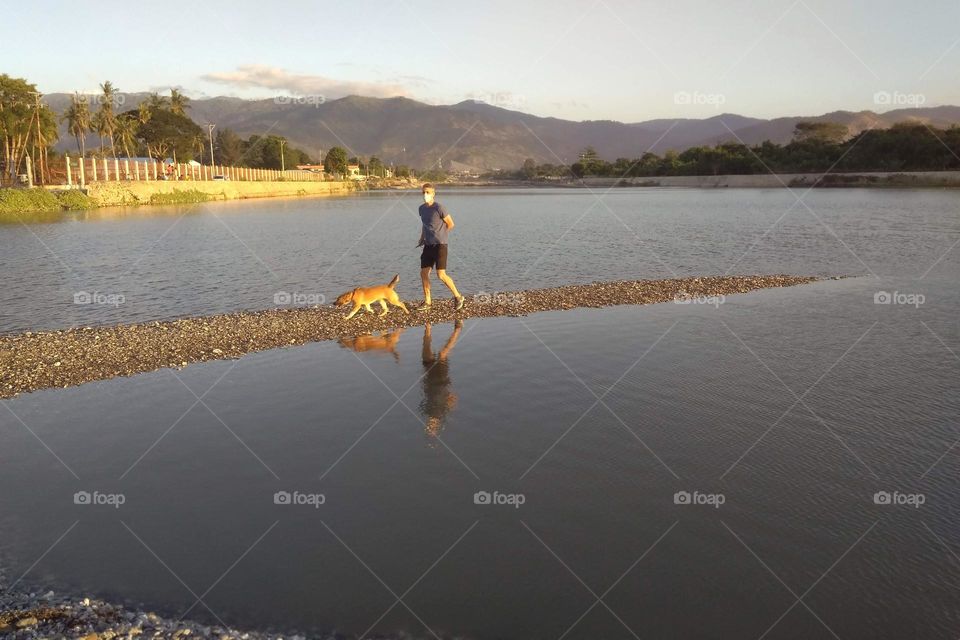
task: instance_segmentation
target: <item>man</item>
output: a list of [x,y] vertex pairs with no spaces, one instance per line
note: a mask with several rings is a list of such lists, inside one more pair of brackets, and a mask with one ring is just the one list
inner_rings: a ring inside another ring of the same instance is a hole
[[422,226],[418,247],[423,246],[421,257],[421,278],[424,295],[424,303],[418,310],[429,311],[432,304],[429,276],[432,268],[436,268],[438,277],[453,294],[456,311],[463,308],[465,300],[460,294],[453,280],[446,272],[448,249],[448,234],[454,227],[454,220],[439,203],[435,201],[435,188],[431,183],[425,183],[422,187],[424,204],[420,205],[419,210]]

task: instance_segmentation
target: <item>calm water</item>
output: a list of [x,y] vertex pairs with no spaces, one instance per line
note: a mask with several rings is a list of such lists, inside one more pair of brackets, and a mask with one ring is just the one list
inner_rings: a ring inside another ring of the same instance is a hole
[[[955,192],[824,190],[806,196],[809,212],[785,191],[616,190],[589,211],[596,198],[582,191],[455,191],[442,198],[457,219],[451,271],[467,293],[605,279],[733,272],[856,274],[864,277],[730,297],[722,303],[581,310],[446,324],[353,341],[324,343],[18,397],[0,411],[0,556],[23,583],[126,600],[169,615],[300,632],[448,634],[479,638],[956,638],[960,629],[960,445],[960,290],[959,217]],[[141,319],[272,305],[276,290],[334,295],[346,287],[400,271],[404,296],[416,296],[414,197],[385,194],[346,199],[218,204],[142,217],[0,227],[6,281],[4,330]],[[120,306],[72,304],[76,289],[125,294]],[[77,491],[124,496],[120,507],[73,503]],[[475,493],[488,492],[516,504],[476,504]],[[275,504],[277,491],[305,500],[324,504]],[[897,292],[896,304],[874,304],[879,291]]]

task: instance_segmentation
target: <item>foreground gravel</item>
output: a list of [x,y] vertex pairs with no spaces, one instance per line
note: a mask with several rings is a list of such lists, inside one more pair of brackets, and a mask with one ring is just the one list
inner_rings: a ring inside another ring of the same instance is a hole
[[[0,638],[11,640],[67,639],[72,640],[135,640],[158,639],[181,640],[194,638],[220,640],[344,640],[353,639],[339,634],[280,634],[237,630],[232,628],[205,625],[191,621],[166,618],[147,612],[109,603],[96,599],[62,596],[50,591],[42,594],[6,588],[0,574]],[[386,638],[382,636],[370,636],[368,640],[408,640],[404,638]]]
[[8,398],[24,392],[46,388],[70,386],[169,367],[180,368],[194,362],[236,358],[250,352],[365,334],[370,332],[470,317],[515,316],[544,311],[619,305],[642,305],[682,299],[700,300],[768,288],[798,285],[818,280],[813,277],[781,275],[756,275],[608,282],[511,292],[483,293],[468,297],[465,309],[455,312],[450,299],[436,299],[430,312],[413,311],[418,302],[405,301],[411,312],[410,316],[393,307],[385,318],[361,313],[348,321],[344,319],[348,310],[330,306],[246,312],[136,324],[71,329],[0,336],[0,398]]

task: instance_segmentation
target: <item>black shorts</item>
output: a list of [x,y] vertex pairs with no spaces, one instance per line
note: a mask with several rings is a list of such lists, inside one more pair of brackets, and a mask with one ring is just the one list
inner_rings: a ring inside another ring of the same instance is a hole
[[445,270],[447,265],[448,244],[433,244],[424,246],[421,256],[421,268],[434,267],[438,270]]

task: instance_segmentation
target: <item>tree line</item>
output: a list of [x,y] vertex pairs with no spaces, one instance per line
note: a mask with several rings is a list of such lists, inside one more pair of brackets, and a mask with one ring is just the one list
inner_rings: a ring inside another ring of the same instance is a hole
[[[0,140],[4,149],[0,162],[0,182],[15,182],[17,175],[25,172],[26,159],[30,158],[37,181],[41,184],[50,180],[49,157],[57,155],[52,146],[59,140],[58,124],[65,124],[67,134],[74,138],[79,157],[149,157],[161,162],[170,157],[175,163],[196,160],[211,165],[208,133],[188,116],[190,99],[174,87],[168,96],[152,93],[134,108],[124,110],[124,98],[110,81],[102,83],[98,94],[74,93],[65,111],[59,115],[41,100],[42,95],[33,83],[0,73]],[[252,135],[244,140],[228,129],[217,132],[213,159],[217,164],[255,168],[276,169],[311,163],[308,153],[287,144],[285,137],[273,135]],[[99,143],[95,149],[87,149],[87,138],[93,134]]]
[[609,177],[643,177],[701,175],[733,175],[770,173],[865,172],[937,171],[960,170],[960,127],[938,128],[915,122],[898,123],[887,129],[866,130],[849,138],[846,125],[827,122],[801,122],[796,125],[792,140],[785,145],[767,141],[755,146],[728,141],[712,146],[691,147],[681,152],[667,151],[662,156],[648,151],[638,158],[619,158],[612,162],[601,159],[595,149],[588,147],[581,152],[577,161],[569,165],[555,164],[538,164],[532,159],[527,159],[520,170],[510,176],[521,179],[594,176]]

